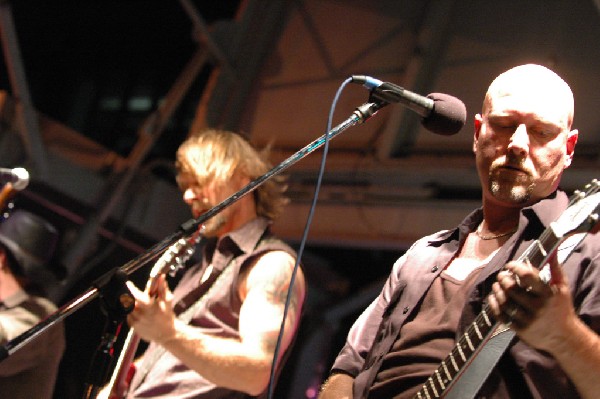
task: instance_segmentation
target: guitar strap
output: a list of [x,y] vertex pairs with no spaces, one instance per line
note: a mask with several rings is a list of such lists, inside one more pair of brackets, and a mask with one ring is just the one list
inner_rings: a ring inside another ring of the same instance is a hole
[[[488,342],[483,345],[480,351],[472,360],[470,364],[463,372],[455,384],[450,387],[445,396],[448,399],[470,399],[475,397],[502,356],[511,345],[514,340],[516,335],[514,331],[504,324],[498,324],[498,327]],[[563,264],[571,254],[574,248],[585,238],[586,234],[577,234],[565,240],[558,248],[558,258],[559,264]],[[545,268],[542,273],[549,269]]]

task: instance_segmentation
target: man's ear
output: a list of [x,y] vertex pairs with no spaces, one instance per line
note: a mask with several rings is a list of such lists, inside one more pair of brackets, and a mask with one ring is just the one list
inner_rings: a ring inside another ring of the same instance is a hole
[[473,147],[473,151],[475,151],[480,132],[483,123],[481,114],[476,114],[474,118],[474,134]]
[[566,153],[565,168],[569,167],[571,164],[574,154],[574,149],[576,145],[578,138],[578,130],[577,129],[570,131],[568,134],[566,145]]

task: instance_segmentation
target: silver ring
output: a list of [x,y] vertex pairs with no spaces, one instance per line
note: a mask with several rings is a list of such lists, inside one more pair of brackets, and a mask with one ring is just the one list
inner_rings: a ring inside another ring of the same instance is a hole
[[516,314],[518,310],[518,308],[515,304],[507,313],[510,319],[512,320]]
[[533,292],[533,287],[530,285],[526,287],[525,292],[530,293],[532,290]]

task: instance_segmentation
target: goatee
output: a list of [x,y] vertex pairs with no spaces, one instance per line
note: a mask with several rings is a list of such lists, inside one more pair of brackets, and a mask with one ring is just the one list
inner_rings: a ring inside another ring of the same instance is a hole
[[528,202],[534,187],[534,183],[529,178],[529,176],[517,178],[512,178],[508,179],[501,177],[499,173],[494,173],[498,170],[491,170],[489,177],[489,190],[496,199],[516,204],[520,204]]

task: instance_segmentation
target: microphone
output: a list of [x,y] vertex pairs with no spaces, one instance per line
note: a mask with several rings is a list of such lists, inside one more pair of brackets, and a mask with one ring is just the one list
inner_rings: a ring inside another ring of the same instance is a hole
[[29,174],[26,169],[19,167],[14,169],[0,168],[0,183],[6,184],[10,182],[15,190],[21,190],[25,188],[29,183]]
[[426,96],[426,97],[407,90],[392,83],[382,81],[369,76],[361,75],[352,75],[351,82],[361,84],[370,90],[372,98],[388,103],[400,103],[420,115],[422,118],[421,122],[424,127],[434,133],[442,135],[452,135],[458,133],[465,123],[466,119],[466,107],[463,102],[455,97],[441,93],[432,93]]

